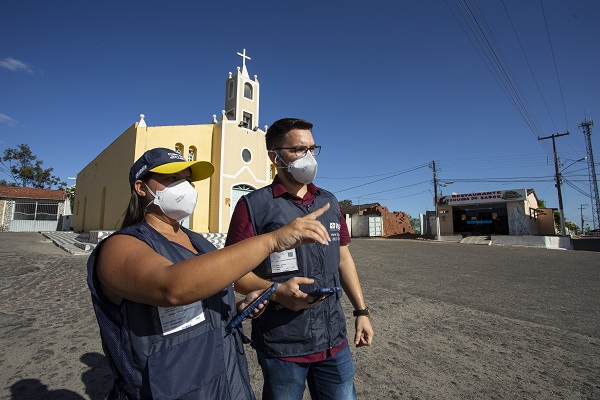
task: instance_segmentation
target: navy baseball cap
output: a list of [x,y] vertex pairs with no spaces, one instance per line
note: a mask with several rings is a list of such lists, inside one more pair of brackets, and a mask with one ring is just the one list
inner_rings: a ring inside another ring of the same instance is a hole
[[171,149],[163,148],[155,148],[145,152],[133,165],[130,170],[129,177],[130,186],[133,188],[135,181],[141,178],[149,172],[164,174],[170,174],[179,172],[190,167],[192,174],[192,181],[199,181],[210,177],[214,172],[214,167],[210,162],[204,161],[187,161],[182,155]]

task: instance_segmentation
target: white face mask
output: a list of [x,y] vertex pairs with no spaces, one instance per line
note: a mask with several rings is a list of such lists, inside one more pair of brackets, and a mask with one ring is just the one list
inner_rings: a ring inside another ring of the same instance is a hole
[[155,197],[148,205],[148,206],[153,203],[157,205],[167,217],[177,221],[181,221],[185,218],[190,216],[194,210],[197,202],[198,193],[192,185],[186,180],[180,180],[164,188],[163,190],[159,190],[154,193],[146,184],[147,190]]
[[288,164],[282,159],[280,155],[276,153],[276,155],[286,167],[296,181],[305,185],[311,183],[315,179],[318,167],[317,161],[312,154],[311,151],[307,151],[307,153],[302,157]]

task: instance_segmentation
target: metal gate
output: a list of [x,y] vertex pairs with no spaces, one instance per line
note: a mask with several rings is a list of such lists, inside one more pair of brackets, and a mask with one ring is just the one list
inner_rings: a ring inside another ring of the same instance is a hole
[[55,201],[43,200],[38,201],[34,200],[15,200],[13,203],[13,212],[8,231],[15,232],[57,231],[59,218],[59,202]]
[[381,237],[382,235],[382,217],[377,216],[379,217],[369,217],[369,236],[372,237]]

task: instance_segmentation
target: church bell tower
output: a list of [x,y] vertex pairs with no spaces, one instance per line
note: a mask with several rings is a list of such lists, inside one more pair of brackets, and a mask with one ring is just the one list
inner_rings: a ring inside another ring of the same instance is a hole
[[260,87],[256,74],[252,80],[248,74],[246,66],[246,60],[252,59],[246,55],[246,51],[244,48],[242,53],[237,53],[242,59],[242,68],[238,67],[235,75],[230,72],[226,84],[225,109],[226,120],[238,122],[238,126],[247,129],[257,131],[259,124],[259,101]]

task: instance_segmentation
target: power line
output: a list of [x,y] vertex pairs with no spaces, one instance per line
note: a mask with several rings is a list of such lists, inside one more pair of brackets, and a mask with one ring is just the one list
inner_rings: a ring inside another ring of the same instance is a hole
[[549,109],[548,105],[537,80],[522,43],[510,16],[507,8],[503,0],[501,2],[505,11],[519,45],[524,56],[530,72],[538,90],[542,99],[551,121],[554,127],[555,131],[559,131],[556,125]]
[[[482,13],[479,10],[479,18],[483,23],[479,23],[478,18],[472,10],[466,0],[461,0],[462,6],[455,0],[454,1],[456,6],[470,30],[471,36],[467,31],[450,5],[445,1],[447,6],[476,51],[496,81],[522,118],[536,137],[541,136],[542,130],[533,112],[526,99],[520,86],[494,37],[494,36]],[[547,155],[552,154],[547,144],[539,142]],[[474,8],[478,10],[477,2],[473,0]],[[483,29],[482,25],[487,27],[488,33]],[[475,40],[479,44],[479,49],[475,44]],[[491,44],[494,43],[495,47]]]
[[[467,3],[462,0],[464,11],[455,0],[454,1],[473,36],[476,40],[479,46],[493,70],[497,81],[509,99],[533,132],[536,132],[536,124],[515,91],[515,88],[506,72],[507,68],[502,65],[496,53],[501,51],[495,51],[487,37]],[[479,51],[471,39],[471,42],[480,55]]]
[[551,39],[546,16],[542,0],[540,0],[540,4],[542,11],[549,43],[553,60],[554,66],[559,87],[565,116],[566,126],[567,131],[569,126],[568,121],[566,108],[564,98],[563,91],[559,75],[554,51]]
[[407,195],[394,197],[390,198],[373,198],[368,195],[361,196],[357,196],[355,197],[361,198],[370,199],[375,201],[394,200],[411,197],[413,197],[417,195],[429,192],[429,190],[426,190]]
[[359,197],[367,197],[376,194],[385,193],[397,190],[420,185],[425,184],[429,184],[430,182],[430,180],[426,180],[426,181],[416,183],[403,186],[390,189],[383,190],[378,192],[373,192],[367,195],[361,196]]
[[341,177],[327,177],[319,176],[319,179],[346,180],[347,179],[363,179],[383,176],[394,175],[402,174],[407,172],[411,172],[417,169],[422,168],[428,165],[429,164],[424,164],[419,166],[409,168],[405,170],[391,172],[373,175],[363,176]]
[[400,175],[420,169],[428,166],[430,164],[429,163],[411,168],[394,174],[386,177],[362,184],[358,185],[348,188],[336,191],[336,193],[340,193],[343,192],[360,187],[366,186],[374,183],[389,179],[396,176]]

